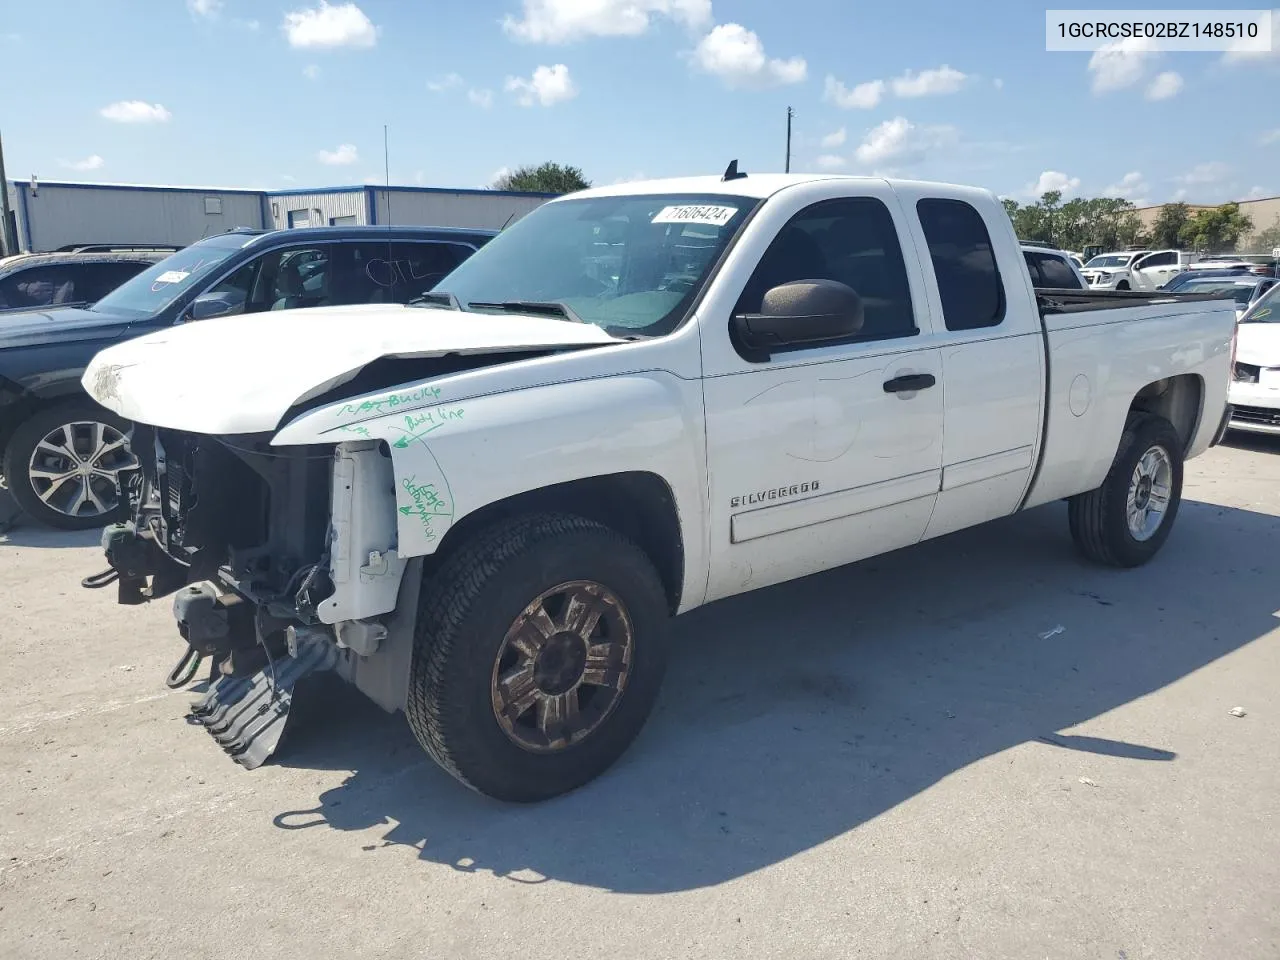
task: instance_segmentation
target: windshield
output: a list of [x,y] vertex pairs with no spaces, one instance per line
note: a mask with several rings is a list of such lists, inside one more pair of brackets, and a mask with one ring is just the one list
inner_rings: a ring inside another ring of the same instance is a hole
[[192,288],[206,279],[225,261],[244,245],[244,237],[237,237],[230,242],[223,238],[199,242],[172,255],[143,271],[98,301],[91,309],[101,312],[116,313],[137,317],[152,316],[162,311]]
[[669,332],[683,317],[720,254],[759,201],[752,198],[722,195],[653,194],[574,199],[544,204],[503,232],[441,281],[436,290],[455,296],[464,310],[475,304],[500,304],[513,301],[557,302],[566,306],[582,320],[624,335],[659,335]]
[[1280,284],[1269,289],[1248,311],[1241,319],[1241,322],[1262,322],[1273,323],[1280,322],[1280,305],[1277,301],[1277,297],[1280,293]]
[[1128,265],[1137,254],[1126,254],[1124,255],[1102,255],[1092,258],[1086,265],[1087,268],[1111,267],[1122,267]]
[[1199,282],[1186,284],[1184,288],[1185,292],[1197,294],[1222,294],[1234,300],[1239,304],[1248,304],[1256,288],[1255,284],[1242,284],[1228,280],[1219,282]]

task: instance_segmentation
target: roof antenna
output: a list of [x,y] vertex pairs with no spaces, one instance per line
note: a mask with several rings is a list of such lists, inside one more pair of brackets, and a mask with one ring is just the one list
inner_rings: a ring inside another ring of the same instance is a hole
[[747,173],[739,171],[737,159],[732,159],[728,165],[722,177],[722,181],[726,182],[747,177]]

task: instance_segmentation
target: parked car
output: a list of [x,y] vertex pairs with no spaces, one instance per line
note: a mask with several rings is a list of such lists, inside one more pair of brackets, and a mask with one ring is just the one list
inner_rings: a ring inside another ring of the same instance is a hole
[[1215,269],[1225,267],[1241,268],[1260,276],[1272,278],[1280,277],[1279,261],[1274,256],[1263,254],[1221,254],[1203,257],[1195,266],[1196,269]]
[[1212,294],[1231,298],[1234,302],[1237,316],[1242,317],[1252,304],[1259,299],[1277,283],[1274,279],[1258,277],[1249,273],[1242,273],[1234,276],[1202,278],[1198,276],[1194,276],[1178,288],[1177,292],[1185,294]]
[[78,252],[19,255],[0,261],[0,317],[7,311],[32,309],[49,306],[74,306],[94,303],[116,287],[164,258],[165,254],[157,252]]
[[[428,753],[473,789],[505,800],[536,801],[581,786],[609,766],[639,733],[662,682],[668,615],[1065,498],[1075,543],[1092,560],[1128,568],[1150,560],[1168,537],[1179,509],[1183,462],[1204,452],[1224,429],[1235,317],[1229,301],[1102,297],[1088,290],[1035,293],[1009,219],[992,193],[952,185],[844,177],[743,176],[732,163],[724,176],[632,183],[583,191],[539,206],[464,263],[418,306],[359,306],[187,325],[102,350],[82,378],[88,392],[133,426],[140,462],[129,483],[132,517],[103,533],[122,604],[168,595],[189,655],[208,654],[219,664],[212,687],[193,714],[243,766],[259,766],[277,745],[297,678],[327,667],[409,722]],[[606,234],[612,268],[592,277]]]
[[1021,247],[1026,264],[1031,274],[1034,288],[1081,289],[1087,287],[1086,282],[1069,255],[1063,251],[1023,243]]
[[1173,276],[1181,272],[1195,260],[1195,255],[1175,250],[1161,250],[1151,251],[1140,250],[1099,254],[1086,263],[1083,274],[1091,289],[1138,290],[1156,290]]
[[[0,314],[0,438],[4,475],[16,501],[30,516],[51,526],[78,529],[104,525],[118,515],[117,475],[134,460],[125,442],[126,423],[87,397],[79,379],[92,355],[107,345],[187,321],[281,309],[383,302],[404,302],[424,292],[493,236],[491,231],[403,227],[320,227],[269,232],[239,230],[206,238],[154,264],[88,308]],[[259,326],[275,318],[254,318]]]
[[1197,264],[1197,269],[1189,269],[1172,277],[1159,289],[1169,292],[1173,292],[1179,290],[1190,282],[1213,278],[1249,276],[1250,272],[1245,266],[1230,266],[1217,269],[1199,269]]
[[1229,390],[1231,409],[1230,427],[1236,430],[1280,435],[1280,285],[1275,285],[1252,305],[1239,322],[1233,375]]

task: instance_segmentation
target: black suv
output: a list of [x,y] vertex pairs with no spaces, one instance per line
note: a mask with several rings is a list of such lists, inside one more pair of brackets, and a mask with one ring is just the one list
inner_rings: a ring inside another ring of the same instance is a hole
[[0,316],[6,311],[35,309],[48,306],[69,306],[90,304],[100,299],[113,289],[173,252],[166,253],[145,251],[127,252],[61,252],[42,254],[24,254],[0,260]]
[[119,469],[134,462],[126,442],[127,423],[89,399],[79,381],[91,357],[108,345],[179,323],[241,313],[360,303],[403,303],[425,292],[495,235],[493,231],[436,228],[347,226],[264,231],[238,230],[207,238],[162,259],[86,309],[67,308],[22,312],[0,312],[0,446],[3,450],[3,475],[17,504],[34,519],[63,529],[84,529],[112,523],[121,508],[116,480]]

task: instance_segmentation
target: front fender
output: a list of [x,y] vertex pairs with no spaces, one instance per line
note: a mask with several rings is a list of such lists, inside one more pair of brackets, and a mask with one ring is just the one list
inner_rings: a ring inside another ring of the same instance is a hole
[[312,410],[285,426],[272,441],[276,445],[386,441],[392,457],[399,556],[406,558],[433,554],[453,523],[486,505],[555,484],[616,473],[642,471],[660,475],[670,487],[684,537],[687,596],[701,595],[697,571],[706,569],[704,537],[706,507],[701,465],[705,448],[700,384],[662,372],[646,372],[527,388],[451,402],[440,389],[428,385],[389,395],[356,399]]

